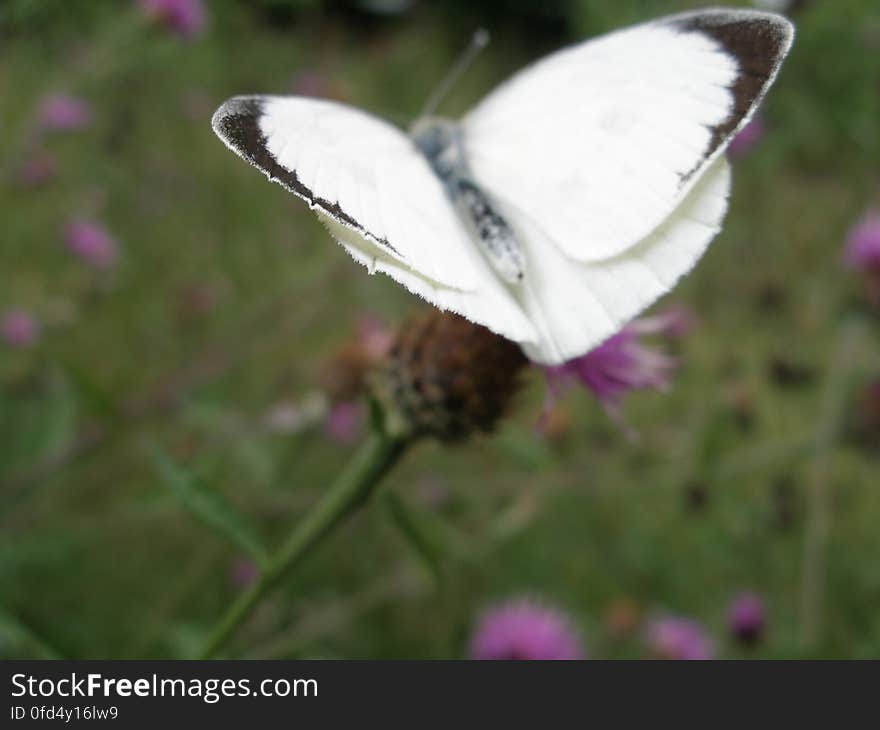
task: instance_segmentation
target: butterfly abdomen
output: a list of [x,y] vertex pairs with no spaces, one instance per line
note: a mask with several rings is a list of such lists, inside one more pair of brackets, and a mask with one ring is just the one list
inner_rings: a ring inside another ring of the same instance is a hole
[[459,214],[498,274],[509,283],[516,283],[522,279],[524,271],[524,261],[521,248],[511,229],[503,217],[499,214],[479,187],[468,178],[461,177],[454,180],[449,184],[450,196]]
[[461,142],[461,135],[457,124],[448,120],[434,119],[417,123],[412,134],[415,143],[443,184],[459,218],[499,276],[508,283],[517,283],[522,279],[524,272],[524,259],[521,248],[510,227],[472,176]]

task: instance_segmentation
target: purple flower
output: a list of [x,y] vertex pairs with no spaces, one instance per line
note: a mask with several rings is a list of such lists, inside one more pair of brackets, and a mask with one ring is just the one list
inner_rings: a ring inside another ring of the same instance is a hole
[[731,159],[740,159],[750,152],[760,141],[764,137],[766,130],[765,125],[761,117],[756,115],[736,134],[729,144],[727,149],[728,155]]
[[100,270],[104,270],[110,268],[116,260],[117,247],[115,241],[100,224],[94,221],[85,219],[76,219],[67,224],[64,234],[65,245],[72,253],[94,268]]
[[657,314],[633,320],[628,327],[638,334],[663,336],[669,339],[681,339],[690,333],[697,326],[697,317],[695,313],[684,305],[673,304]]
[[687,618],[675,616],[667,616],[655,619],[649,623],[646,633],[646,642],[651,656],[660,659],[683,660],[703,660],[712,659],[714,655],[712,643],[703,628],[696,622]]
[[880,271],[880,210],[870,210],[865,215],[848,233],[844,256],[845,263],[854,269],[862,271]]
[[383,320],[377,316],[365,313],[359,320],[357,326],[357,339],[371,363],[378,363],[388,354],[394,342],[395,332],[385,324]]
[[739,641],[745,644],[754,644],[761,638],[765,625],[765,614],[763,602],[759,596],[752,592],[744,592],[736,597],[732,602],[728,611],[728,624],[731,634]]
[[493,660],[571,660],[584,658],[579,639],[568,618],[559,612],[529,599],[521,599],[495,607],[484,614],[478,623],[470,644],[470,654],[473,659]]
[[669,338],[680,337],[692,327],[694,318],[687,309],[676,307],[654,316],[633,320],[619,332],[586,354],[562,364],[545,368],[551,392],[557,392],[561,387],[576,380],[587,388],[613,416],[617,417],[620,399],[630,390],[648,389],[665,390],[677,365],[676,359],[658,351],[643,346],[638,338],[644,335],[660,335]]
[[39,108],[39,124],[42,129],[48,131],[76,131],[86,128],[91,124],[93,117],[91,106],[84,99],[65,93],[56,93],[45,97],[42,101]]
[[326,417],[324,427],[325,433],[329,439],[337,443],[351,443],[357,436],[361,423],[361,410],[357,402],[345,401],[333,405]]
[[25,348],[35,344],[39,334],[39,323],[33,315],[23,309],[10,309],[5,312],[0,320],[0,334],[3,340],[10,348]]
[[139,0],[140,7],[146,16],[187,40],[193,39],[203,32],[206,20],[202,0]]

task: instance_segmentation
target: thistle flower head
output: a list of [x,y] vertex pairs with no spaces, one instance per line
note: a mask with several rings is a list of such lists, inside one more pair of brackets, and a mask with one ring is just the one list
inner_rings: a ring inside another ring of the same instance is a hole
[[79,219],[69,222],[64,231],[64,240],[69,251],[95,269],[103,270],[111,267],[116,258],[116,242],[102,226],[95,221],[84,219]]
[[22,309],[9,309],[0,318],[0,335],[7,346],[14,348],[25,348],[35,344],[39,334],[39,323],[32,314]]
[[55,93],[45,97],[40,104],[38,115],[39,126],[45,131],[77,131],[87,127],[92,123],[93,115],[91,107],[85,100],[67,93]]
[[201,0],[139,0],[140,7],[147,17],[164,26],[184,39],[189,40],[199,36],[203,31],[206,19],[203,5]]
[[654,657],[660,659],[685,660],[701,660],[712,659],[714,655],[712,643],[705,631],[696,621],[687,618],[675,616],[667,616],[652,620],[646,630],[646,641],[650,654]]
[[358,322],[357,329],[357,339],[360,345],[372,362],[376,363],[382,360],[389,352],[394,342],[394,333],[378,316],[368,314],[361,317]]
[[753,644],[760,640],[765,626],[765,615],[763,602],[758,594],[751,592],[743,592],[735,598],[728,609],[728,628],[733,637],[744,644]]
[[848,234],[844,254],[845,263],[855,270],[880,272],[880,209],[870,211],[858,222],[851,229]]
[[639,338],[648,335],[657,335],[673,338],[683,336],[693,325],[693,316],[687,309],[675,308],[654,316],[633,320],[619,332],[586,354],[559,365],[545,368],[551,392],[556,393],[573,382],[578,382],[588,389],[613,416],[618,417],[620,400],[628,391],[643,389],[665,390],[677,365],[676,359],[659,351],[644,346]]
[[368,376],[385,357],[391,348],[393,341],[393,333],[378,317],[367,315],[359,320],[354,336],[348,339],[331,357],[323,366],[320,378],[321,388],[332,402],[349,401],[362,395]]
[[584,658],[579,639],[568,618],[559,612],[529,599],[522,599],[495,607],[486,612],[479,621],[470,643],[470,655],[472,659],[491,660],[572,660]]
[[453,313],[430,310],[425,314],[410,321],[402,327],[375,381],[375,395],[385,408],[389,430],[414,436],[432,436],[445,441],[462,440],[473,432],[491,432],[505,411],[518,387],[521,373],[528,362],[518,345]]

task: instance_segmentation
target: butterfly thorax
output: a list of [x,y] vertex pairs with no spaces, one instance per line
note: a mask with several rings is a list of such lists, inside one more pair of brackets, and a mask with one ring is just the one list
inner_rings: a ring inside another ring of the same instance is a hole
[[525,265],[522,248],[505,220],[499,213],[497,207],[474,179],[465,154],[460,125],[450,120],[432,117],[419,120],[414,124],[410,134],[415,144],[427,160],[442,183],[458,215],[498,275],[508,283],[516,283],[522,279]]

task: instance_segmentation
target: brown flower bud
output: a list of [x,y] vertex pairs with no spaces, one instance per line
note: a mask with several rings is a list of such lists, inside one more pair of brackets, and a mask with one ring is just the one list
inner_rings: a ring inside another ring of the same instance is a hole
[[389,430],[414,436],[430,435],[445,441],[463,440],[473,433],[491,431],[505,411],[518,387],[522,370],[528,362],[518,345],[457,315],[432,309],[402,326],[375,383],[376,397],[385,408]]
[[356,341],[347,342],[334,353],[323,366],[319,378],[320,387],[332,402],[337,402],[351,400],[362,394],[365,379],[370,369],[374,364],[365,349]]
[[354,400],[363,394],[370,373],[385,357],[392,343],[392,332],[375,316],[364,316],[360,320],[355,331],[323,365],[320,377],[321,388],[330,400],[335,403]]

